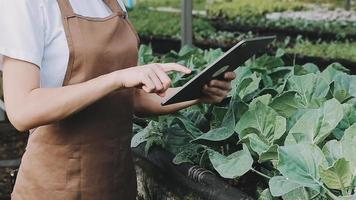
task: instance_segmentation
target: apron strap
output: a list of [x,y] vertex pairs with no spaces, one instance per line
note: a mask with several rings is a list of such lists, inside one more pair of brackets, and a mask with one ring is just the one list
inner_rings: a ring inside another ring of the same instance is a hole
[[125,13],[118,1],[119,0],[103,0],[111,10],[112,12],[116,12],[121,13],[119,12]]
[[71,17],[75,16],[74,10],[73,9],[69,1],[70,0],[57,0],[59,7],[61,11],[62,17],[65,18]]

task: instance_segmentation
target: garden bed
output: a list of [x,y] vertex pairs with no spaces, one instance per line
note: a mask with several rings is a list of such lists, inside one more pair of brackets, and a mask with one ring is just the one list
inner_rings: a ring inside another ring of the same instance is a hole
[[[262,35],[267,34],[273,34],[277,35],[281,37],[295,37],[302,36],[307,39],[312,40],[334,41],[336,40],[340,41],[349,40],[355,40],[356,36],[356,33],[344,33],[343,30],[339,30],[339,33],[323,31],[324,28],[318,29],[318,23],[323,23],[321,22],[315,23],[316,25],[315,29],[308,29],[296,28],[298,24],[302,27],[306,27],[310,26],[304,23],[303,24],[303,20],[295,20],[295,25],[291,24],[290,20],[285,19],[277,21],[270,21],[270,19],[268,24],[265,19],[261,18],[259,23],[257,18],[255,22],[244,22],[248,20],[243,18],[236,22],[226,20],[219,18],[211,19],[212,24],[215,28],[220,30],[234,32],[234,31],[247,32],[253,30],[254,33],[257,33]],[[332,30],[334,27],[329,27],[328,29]],[[284,26],[276,25],[280,23]],[[338,26],[335,28],[340,29]]]
[[[341,64],[344,66],[349,68],[353,74],[356,74],[356,61],[352,61],[345,59],[326,58],[314,56],[309,56],[302,54],[293,54],[287,53],[283,57],[287,65],[291,65],[296,64],[302,65],[306,63],[314,63],[322,69],[325,69],[329,65],[336,62]],[[181,44],[180,40],[176,39],[169,38],[155,37],[147,37],[141,36],[141,44],[151,45],[154,53],[161,54],[165,54],[173,50],[177,51],[181,48]],[[207,42],[195,42],[194,45],[199,48],[206,49],[213,49],[220,48],[225,51],[231,48],[235,43],[228,44],[228,43],[223,44],[219,43],[206,41]],[[277,47],[273,47],[267,51],[271,52],[271,53],[276,51]]]
[[[356,92],[355,88],[356,78],[348,69],[339,64],[335,63],[323,70],[313,64],[287,66],[283,59],[284,51],[280,49],[273,55],[264,55],[251,59],[236,70],[237,78],[233,84],[230,101],[223,105],[200,105],[170,115],[147,119],[135,120],[135,133],[131,146],[135,147],[144,142],[146,155],[150,155],[156,146],[160,146],[175,155],[172,162],[177,165],[192,164],[210,170],[229,180],[230,185],[236,185],[251,173],[258,175],[255,179],[255,191],[249,194],[257,199],[308,200],[312,199],[325,200],[352,200],[356,198],[356,161],[354,157],[356,137]],[[140,49],[141,64],[153,62],[178,62],[191,68],[195,74],[202,70],[206,63],[220,56],[223,52],[219,49],[211,50],[204,50],[185,47],[178,52],[171,52],[156,58],[148,47],[144,46]],[[172,82],[175,87],[181,85],[194,76],[182,77],[173,73]]]
[[[206,18],[196,17],[193,24],[194,30],[194,40],[196,46],[204,49],[213,48],[220,48],[227,50],[239,41],[243,39],[267,35],[277,35],[278,40],[274,45],[274,49],[283,48],[289,53],[297,53],[297,63],[305,57],[320,57],[319,59],[340,61],[343,65],[352,62],[356,62],[356,53],[355,49],[356,43],[354,39],[356,35],[350,34],[345,29],[352,28],[352,26],[344,25],[334,27],[333,23],[327,24],[319,22],[317,26],[317,31],[310,29],[309,24],[302,21],[294,25],[301,28],[300,31],[289,26],[286,19],[284,26],[270,26],[263,21],[257,21],[264,26],[256,26],[252,24],[257,20],[253,18],[248,21],[240,19],[241,24],[237,25],[231,20],[224,20],[218,17],[216,23],[220,23],[224,26],[231,31],[221,31],[219,26],[213,23]],[[158,53],[167,53],[170,49],[179,50],[180,28],[176,25],[180,23],[180,17],[178,13],[155,12],[140,7],[130,13],[130,18],[135,25],[141,37],[144,45],[151,41],[158,44],[159,48],[154,47],[154,51]],[[323,31],[324,29],[335,31],[332,33]],[[163,22],[158,24],[157,21]]]
[[[213,26],[216,30],[234,32],[239,31],[244,32],[252,30],[256,33],[263,34],[267,34],[272,33],[281,36],[287,36],[296,37],[300,35],[309,40],[317,40],[322,39],[323,41],[340,40],[354,40],[356,33],[355,29],[356,25],[350,18],[355,15],[353,11],[346,11],[339,8],[335,10],[329,6],[316,4],[312,4],[299,1],[286,1],[266,0],[262,2],[257,0],[251,0],[211,1],[212,3],[201,1],[196,2],[196,9],[200,10],[205,3],[206,15],[194,18]],[[150,13],[143,7],[159,7],[161,6],[179,8],[179,1],[173,1],[175,2],[160,0],[154,1],[144,1],[137,6],[130,14],[133,22],[137,21],[141,17],[135,13]],[[152,11],[150,15],[143,17],[146,22],[151,18],[160,18],[159,12],[162,16],[171,15],[171,19],[165,18],[164,23],[177,17],[179,21],[179,13],[172,13],[166,12]],[[300,12],[310,15],[318,15],[310,20],[297,16]],[[327,17],[321,18],[317,13],[326,13]],[[175,26],[174,28],[169,28],[167,31],[175,30],[179,27]],[[150,27],[156,26],[153,22]],[[198,23],[193,26],[197,27]],[[345,16],[352,16],[347,18]],[[168,27],[165,25],[162,27]]]

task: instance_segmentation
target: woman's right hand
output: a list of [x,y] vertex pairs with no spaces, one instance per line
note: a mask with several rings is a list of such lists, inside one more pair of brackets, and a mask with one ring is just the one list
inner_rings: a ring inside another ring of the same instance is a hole
[[171,86],[171,80],[167,74],[172,71],[180,72],[186,74],[190,74],[191,70],[181,65],[174,63],[158,64],[160,63],[155,63],[151,64],[128,68],[123,70],[119,70],[115,72],[115,78],[117,82],[119,88],[130,88],[134,87],[142,89],[148,93],[155,93],[164,98],[166,90]]

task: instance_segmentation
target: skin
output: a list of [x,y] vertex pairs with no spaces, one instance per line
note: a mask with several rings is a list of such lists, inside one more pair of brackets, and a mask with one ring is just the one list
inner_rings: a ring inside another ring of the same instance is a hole
[[203,93],[206,95],[200,99],[163,107],[160,103],[163,98],[175,92],[178,88],[170,88],[171,81],[167,74],[174,71],[188,74],[192,72],[187,68],[174,63],[162,64],[157,63],[120,70],[112,72],[82,83],[56,88],[40,88],[40,69],[34,64],[11,58],[5,57],[3,63],[3,81],[5,104],[8,116],[13,125],[21,132],[44,125],[54,123],[82,110],[114,91],[126,88],[137,88],[135,93],[134,102],[134,110],[136,115],[143,116],[169,114],[199,103],[217,103],[223,100],[231,89],[231,81],[237,76],[232,72],[227,72],[223,81],[214,80],[203,87]]

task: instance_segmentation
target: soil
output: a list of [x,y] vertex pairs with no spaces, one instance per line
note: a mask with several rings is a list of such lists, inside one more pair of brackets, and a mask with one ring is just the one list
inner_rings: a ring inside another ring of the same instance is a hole
[[[19,133],[13,126],[8,123],[0,123],[0,162],[6,160],[19,159],[23,155],[27,142],[28,134],[24,133]],[[10,172],[17,167],[0,167],[0,200],[6,200],[10,199],[11,188],[10,177]]]

